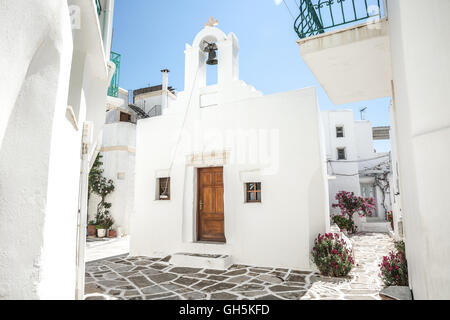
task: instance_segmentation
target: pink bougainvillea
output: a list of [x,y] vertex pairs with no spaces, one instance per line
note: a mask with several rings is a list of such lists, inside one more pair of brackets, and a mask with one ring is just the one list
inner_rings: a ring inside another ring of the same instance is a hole
[[327,276],[338,277],[346,276],[351,270],[354,264],[354,260],[352,250],[348,248],[345,242],[338,233],[326,233],[324,234],[319,234],[315,240],[314,246],[312,250],[312,255],[314,259],[314,262],[322,274]]
[[401,242],[396,244],[397,252],[391,251],[388,256],[384,256],[381,263],[379,265],[381,273],[380,275],[385,285],[390,286],[408,286],[408,270],[406,258],[404,250],[404,244],[405,243]]
[[[364,198],[356,195],[352,192],[341,191],[337,193],[335,199],[339,202],[331,205],[334,208],[339,208],[341,212],[341,216],[350,220],[350,222],[353,222],[353,214],[358,213],[360,217],[371,216],[376,208],[375,202],[375,198]],[[356,227],[352,224],[353,226],[351,232],[356,231]]]

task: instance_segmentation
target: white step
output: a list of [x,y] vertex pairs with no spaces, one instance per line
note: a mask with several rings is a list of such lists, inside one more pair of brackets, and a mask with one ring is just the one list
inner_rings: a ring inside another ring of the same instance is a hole
[[366,232],[370,232],[387,233],[391,230],[389,222],[365,222],[363,223],[362,224],[362,228],[358,231]]
[[187,267],[202,268],[222,270],[227,270],[232,264],[232,260],[231,256],[227,255],[219,254],[207,254],[185,253],[174,253],[169,262],[174,265],[178,266]]

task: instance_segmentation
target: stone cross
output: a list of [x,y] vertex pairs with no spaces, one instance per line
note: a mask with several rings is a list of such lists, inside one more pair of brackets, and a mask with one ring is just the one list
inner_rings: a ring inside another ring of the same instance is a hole
[[205,27],[214,27],[218,25],[219,24],[218,20],[214,20],[214,18],[212,17],[210,17],[208,22],[206,24],[205,22]]

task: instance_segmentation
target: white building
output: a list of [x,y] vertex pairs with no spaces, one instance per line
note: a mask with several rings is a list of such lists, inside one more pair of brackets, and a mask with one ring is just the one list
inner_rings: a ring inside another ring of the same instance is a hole
[[[125,235],[129,234],[129,216],[133,209],[134,203],[134,176],[136,125],[137,115],[128,105],[128,92],[119,87],[119,93],[117,98],[109,97],[106,109],[106,120],[103,128],[102,137],[102,142],[99,151],[102,156],[101,160],[103,164],[104,176],[114,181],[115,190],[105,200],[113,205],[110,209],[111,215],[115,222],[112,228],[118,231],[118,235]],[[88,212],[89,220],[95,220],[96,215],[97,205],[100,201],[100,197],[92,193],[89,200]]]
[[[345,104],[384,97],[392,96],[392,152],[398,186],[395,190],[395,209],[401,203],[402,222],[406,245],[410,285],[415,299],[450,299],[450,275],[447,267],[450,263],[450,241],[447,236],[450,225],[448,205],[445,200],[450,192],[450,168],[448,164],[450,156],[450,109],[447,104],[450,99],[450,63],[448,57],[450,50],[450,21],[447,17],[450,7],[450,2],[444,0],[416,1],[386,0],[382,1],[372,1],[369,12],[359,11],[358,19],[368,18],[367,22],[336,28],[324,17],[325,25],[316,19],[319,13],[304,0],[299,3],[305,9],[298,22],[310,21],[309,28],[303,27],[309,24],[296,24],[300,39],[298,43],[302,57],[335,104]],[[331,2],[318,9],[324,14],[337,4]],[[398,211],[394,211],[395,221],[399,222]],[[334,7],[334,13],[341,12],[340,7]],[[353,0],[363,8],[363,1]]]
[[[185,88],[162,116],[139,120],[137,124],[135,195],[135,211],[131,219],[131,255],[161,256],[172,255],[171,263],[188,266],[199,265],[212,268],[225,268],[232,263],[239,263],[310,269],[310,252],[316,235],[327,230],[329,216],[324,156],[320,142],[320,117],[315,89],[310,88],[266,96],[239,79],[238,40],[233,33],[226,35],[218,28],[207,26],[195,36],[193,45],[186,45]],[[208,43],[216,45],[218,50],[218,83],[206,86],[206,67],[207,55],[204,50]]]
[[[329,194],[330,210],[332,215],[339,214],[339,208],[331,208],[332,203],[337,203],[335,199],[336,194],[341,191],[353,192],[359,196],[375,198],[377,208],[371,217],[361,218],[355,215],[355,221],[358,227],[358,231],[372,231],[389,232],[389,224],[385,218],[386,212],[391,210],[390,196],[389,189],[384,192],[376,183],[374,175],[384,173],[390,177],[390,153],[378,153],[374,150],[373,137],[373,130],[369,120],[354,120],[354,115],[352,109],[338,109],[340,110],[321,111],[325,142],[327,165],[327,170],[329,178]],[[386,169],[377,169],[382,163]]]
[[71,299],[82,297],[84,286],[84,249],[87,199],[87,175],[94,156],[101,127],[104,122],[107,89],[114,72],[114,67],[109,61],[114,0],[24,1],[2,0],[0,14],[0,48],[0,95],[2,99],[2,115],[0,124],[0,299]]
[[[176,99],[176,94],[173,88],[168,85],[168,69],[163,69],[162,74],[162,84],[139,89],[133,91],[133,103],[129,103],[129,93],[120,87],[117,98],[108,96],[106,118],[102,136],[102,144],[99,150],[102,156],[104,176],[114,181],[115,190],[105,199],[112,204],[110,211],[115,222],[112,228],[118,231],[119,237],[130,233],[129,221],[134,209],[134,187],[136,140],[136,124],[138,120],[166,114],[172,104]],[[97,205],[101,200],[99,196],[91,194],[89,201],[89,220],[95,220]]]

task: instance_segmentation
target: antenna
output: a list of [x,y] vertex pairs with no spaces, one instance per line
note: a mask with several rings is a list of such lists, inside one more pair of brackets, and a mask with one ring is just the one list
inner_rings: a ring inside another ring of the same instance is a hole
[[361,120],[365,120],[363,115],[364,115],[365,110],[366,112],[367,107],[363,107],[365,108],[360,108],[360,116]]

